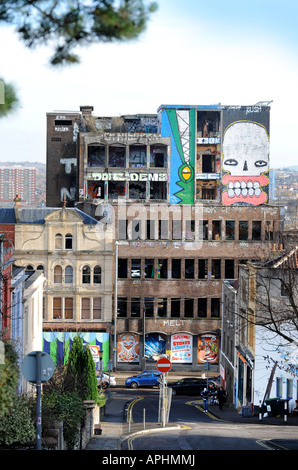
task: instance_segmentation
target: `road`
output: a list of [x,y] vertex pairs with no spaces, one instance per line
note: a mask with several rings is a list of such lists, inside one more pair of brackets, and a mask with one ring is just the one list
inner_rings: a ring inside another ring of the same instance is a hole
[[131,418],[131,422],[126,424],[126,433],[129,429],[130,437],[123,442],[123,450],[147,451],[166,450],[180,451],[225,450],[244,450],[248,451],[255,450],[290,449],[298,450],[298,436],[297,429],[292,427],[241,423],[236,423],[217,419],[212,413],[212,406],[209,413],[204,413],[201,406],[201,402],[197,397],[173,396],[169,421],[165,429],[157,424],[158,416],[159,390],[155,389],[147,390],[138,389],[137,391],[127,391],[132,393],[132,399],[128,408]]

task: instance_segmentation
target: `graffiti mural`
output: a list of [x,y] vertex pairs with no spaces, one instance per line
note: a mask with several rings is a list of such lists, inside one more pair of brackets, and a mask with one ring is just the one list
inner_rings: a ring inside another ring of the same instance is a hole
[[219,339],[218,335],[210,333],[205,333],[207,334],[202,334],[198,336],[197,357],[197,363],[203,363],[207,362],[214,363],[218,363],[219,359]]
[[107,363],[109,360],[109,333],[90,333],[60,332],[43,332],[43,351],[49,354],[53,360],[55,365],[61,365],[66,364],[74,337],[79,336],[82,338],[83,346],[87,345],[99,346],[99,350],[103,352],[102,359],[104,366],[104,370],[106,370]]
[[158,333],[151,333],[146,335],[145,344],[145,356],[147,360],[156,361],[160,358],[160,356],[166,353],[166,343],[165,336]]
[[170,204],[194,204],[194,187],[195,165],[195,122],[196,118],[195,109],[188,109],[170,108],[162,110],[161,121],[161,126],[162,136],[171,137],[171,171]]
[[227,206],[241,203],[247,205],[259,205],[268,202],[269,180],[269,137],[266,128],[259,123],[250,121],[239,121],[231,123],[226,129],[223,136],[222,157],[222,168],[225,173],[222,179],[222,183],[224,186],[222,194],[222,203]]
[[139,362],[139,335],[131,333],[124,333],[119,335],[118,334],[117,351],[117,360],[122,363],[125,362],[131,363],[134,362]]

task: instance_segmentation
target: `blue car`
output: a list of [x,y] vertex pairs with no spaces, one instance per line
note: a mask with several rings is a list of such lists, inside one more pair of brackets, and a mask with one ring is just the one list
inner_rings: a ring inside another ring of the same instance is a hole
[[130,377],[126,378],[125,385],[128,387],[134,388],[143,387],[149,387],[158,386],[160,385],[160,381],[162,378],[162,374],[159,372],[155,370],[147,370],[137,375]]

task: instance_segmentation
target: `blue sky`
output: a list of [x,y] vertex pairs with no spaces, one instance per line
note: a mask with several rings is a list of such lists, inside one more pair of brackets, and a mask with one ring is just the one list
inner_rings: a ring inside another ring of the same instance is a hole
[[81,57],[81,65],[54,70],[47,63],[52,51],[44,46],[31,51],[24,47],[11,28],[0,28],[1,59],[0,66],[0,76],[16,85],[22,105],[14,115],[0,121],[0,161],[46,161],[45,137],[46,125],[46,112],[57,110],[79,110],[80,105],[92,104],[96,115],[118,115],[132,113],[155,113],[161,104],[183,104],[206,105],[220,102],[224,105],[252,105],[263,100],[273,100],[271,107],[271,168],[298,164],[297,152],[293,143],[297,130],[296,110],[298,106],[298,95],[296,91],[298,80],[297,32],[298,2],[293,0],[215,0],[208,2],[201,0],[158,0],[159,9],[152,17],[146,32],[136,41],[123,44],[100,44],[78,50]]

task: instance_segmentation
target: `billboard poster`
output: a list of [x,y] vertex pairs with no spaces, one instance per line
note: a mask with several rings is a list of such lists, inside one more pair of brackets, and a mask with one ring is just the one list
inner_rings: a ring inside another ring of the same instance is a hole
[[211,333],[206,333],[198,336],[197,357],[197,363],[204,363],[208,362],[213,363],[218,363],[219,359],[219,335]]
[[165,336],[158,333],[151,333],[146,335],[145,344],[145,356],[147,360],[156,361],[163,355],[166,353],[166,343]]
[[192,349],[193,345],[192,340],[192,335],[184,333],[180,333],[172,335],[171,340],[171,363],[192,363]]
[[125,333],[118,335],[117,346],[117,360],[122,363],[127,362],[125,363],[139,362],[139,335],[131,333]]

